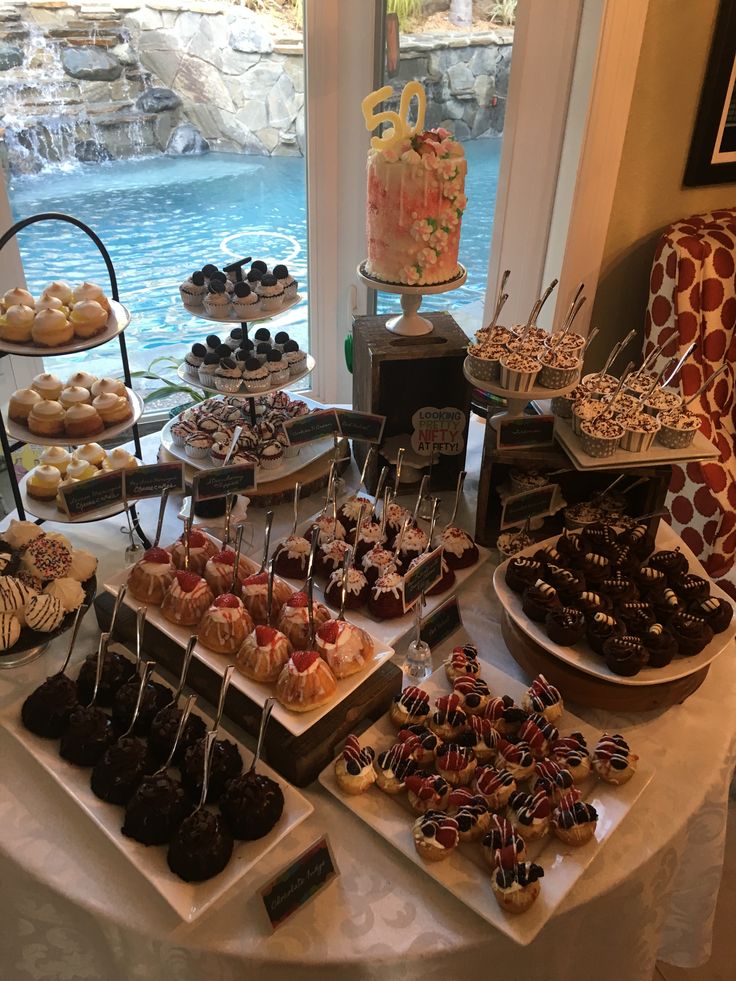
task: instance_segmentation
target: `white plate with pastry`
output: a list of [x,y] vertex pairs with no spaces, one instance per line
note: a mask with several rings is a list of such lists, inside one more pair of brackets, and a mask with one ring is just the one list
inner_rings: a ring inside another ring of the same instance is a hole
[[82,352],[102,345],[113,339],[123,332],[130,323],[131,317],[129,310],[122,303],[108,298],[110,312],[107,320],[101,331],[88,338],[74,337],[70,342],[52,346],[46,346],[32,342],[18,343],[0,338],[0,350],[10,354],[40,357]]
[[[658,668],[644,667],[634,676],[628,677],[614,673],[606,664],[604,659],[596,654],[584,640],[573,646],[557,645],[549,639],[543,624],[531,620],[522,609],[522,596],[508,587],[505,580],[506,570],[510,560],[506,560],[494,570],[493,584],[499,599],[508,615],[525,634],[555,657],[592,676],[621,685],[637,686],[656,685],[684,678],[701,670],[726,650],[731,649],[736,632],[736,617],[724,631],[716,634],[701,652],[691,657],[675,656],[666,666]],[[712,581],[697,558],[669,525],[662,520],[658,527],[655,544],[656,551],[679,549],[687,561],[690,573],[710,582],[710,595],[731,603],[730,598]],[[526,556],[530,557],[547,545],[554,544],[559,535],[519,551],[514,557]]]
[[[11,418],[9,414],[9,405],[4,405],[1,410],[6,421],[6,429],[10,436],[27,444],[51,446],[55,445],[68,446],[78,446],[96,440],[109,440],[129,430],[141,417],[144,406],[141,397],[134,391],[121,384],[121,390],[124,389],[129,403],[130,414],[120,422],[106,423],[97,412],[98,420],[90,413],[91,419],[80,419],[79,424],[83,429],[93,427],[97,431],[80,432],[76,430],[74,435],[67,434],[65,426],[65,420],[69,412],[86,411],[92,407],[89,403],[65,409],[55,400],[42,400],[40,404],[57,406],[62,410],[55,422],[44,420],[44,428],[61,426],[61,431],[46,435],[32,432],[28,424]],[[99,430],[99,418],[103,424],[103,429]],[[111,399],[117,397],[110,392]],[[112,411],[118,411],[116,406]]]
[[[579,848],[565,844],[550,831],[541,840],[527,843],[527,860],[540,865],[544,870],[538,897],[529,910],[519,914],[507,913],[499,907],[491,887],[491,872],[479,842],[461,842],[443,861],[426,861],[418,854],[412,832],[417,815],[411,808],[405,791],[392,795],[383,792],[374,784],[360,794],[344,794],[338,785],[333,762],[319,776],[320,783],[347,808],[408,859],[468,907],[517,943],[524,945],[530,944],[548,922],[618,826],[625,819],[653,776],[654,769],[646,754],[654,752],[637,739],[630,748],[639,758],[636,770],[626,783],[616,787],[592,776],[579,785],[584,800],[595,808],[598,818],[592,838]],[[489,663],[480,660],[481,676],[488,684],[493,694],[508,694],[520,705],[526,688],[523,684]],[[397,741],[397,728],[386,715],[359,736],[360,747],[372,746],[379,755]],[[573,732],[582,733],[591,752],[602,734],[566,709],[555,725],[564,737]],[[421,686],[432,698],[449,693],[451,689],[443,666]]]
[[[27,692],[14,709],[8,712],[4,723],[7,730],[54,783],[73,799],[82,815],[100,829],[120,856],[134,867],[147,887],[154,891],[185,921],[191,923],[234,887],[242,884],[255,865],[313,812],[313,805],[297,790],[261,761],[257,770],[280,785],[284,799],[283,812],[277,824],[266,836],[254,841],[236,841],[229,862],[219,874],[204,882],[190,883],[183,881],[168,868],[166,846],[144,845],[120,832],[124,814],[120,807],[104,802],[93,793],[90,787],[90,769],[74,766],[59,756],[59,741],[38,737],[24,727],[19,713]],[[247,771],[253,755],[228,732],[226,725],[220,725],[221,737],[236,742]],[[199,705],[193,710],[211,726],[212,716]],[[47,812],[48,820],[53,820],[53,797]],[[110,648],[124,652],[124,648],[114,644]]]

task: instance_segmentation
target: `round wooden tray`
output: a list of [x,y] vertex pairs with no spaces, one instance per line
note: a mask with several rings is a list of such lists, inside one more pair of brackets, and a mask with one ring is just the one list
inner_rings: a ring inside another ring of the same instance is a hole
[[700,687],[708,674],[709,664],[694,674],[658,685],[649,685],[637,687],[610,682],[583,672],[571,665],[556,658],[521,631],[504,610],[501,618],[502,636],[512,656],[531,678],[541,673],[554,685],[560,689],[565,699],[583,706],[599,708],[621,713],[650,711],[665,708],[681,703]]

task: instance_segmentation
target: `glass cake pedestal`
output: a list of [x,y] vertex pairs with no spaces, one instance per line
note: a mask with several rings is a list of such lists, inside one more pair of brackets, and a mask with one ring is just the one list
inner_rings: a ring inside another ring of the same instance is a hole
[[401,336],[420,336],[431,333],[433,329],[432,323],[418,313],[424,295],[439,294],[457,289],[464,284],[467,278],[467,269],[458,263],[458,272],[455,277],[442,283],[413,286],[383,281],[367,273],[365,269],[366,260],[357,267],[358,277],[368,286],[379,291],[401,295],[402,314],[389,319],[386,324],[386,329]]

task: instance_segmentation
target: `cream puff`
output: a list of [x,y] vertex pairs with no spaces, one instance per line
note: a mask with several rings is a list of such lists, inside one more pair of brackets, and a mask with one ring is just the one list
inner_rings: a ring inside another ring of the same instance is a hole
[[449,857],[458,845],[459,841],[459,831],[457,821],[442,812],[430,810],[416,820],[413,827],[412,834],[417,852],[423,858],[429,861],[440,861]]
[[42,299],[46,297],[57,297],[64,305],[69,306],[72,301],[73,295],[71,287],[65,281],[54,281],[45,288],[42,294]]
[[591,768],[591,762],[585,738],[580,732],[574,732],[568,736],[558,739],[551,749],[551,758],[570,772],[576,785],[584,782],[590,776]]
[[520,781],[527,779],[533,774],[535,763],[533,754],[529,745],[521,741],[513,743],[503,738],[499,742],[497,754],[497,766],[506,769],[514,776],[515,780]]
[[336,760],[334,765],[336,781],[340,789],[345,793],[355,795],[363,793],[376,781],[376,772],[373,765],[375,752],[371,746],[361,747],[357,736],[349,735],[346,740],[344,750]]
[[8,413],[11,420],[23,423],[27,423],[28,417],[34,405],[42,400],[42,396],[35,389],[23,388],[15,391],[10,397]]
[[12,343],[28,343],[32,338],[32,328],[35,317],[35,313],[32,307],[21,305],[14,305],[7,308],[4,314],[0,315],[0,338]]
[[541,890],[539,880],[544,874],[542,867],[534,863],[524,862],[509,868],[501,866],[496,869],[491,878],[491,886],[497,902],[500,908],[507,912],[518,914],[525,912],[534,904]]
[[507,769],[497,769],[491,766],[477,768],[473,784],[474,789],[484,798],[492,811],[502,811],[506,806],[510,798],[516,791],[517,787],[515,779]]
[[482,853],[486,862],[492,870],[502,865],[509,867],[526,859],[526,848],[523,838],[515,832],[514,827],[508,819],[496,814],[490,816],[488,830],[482,840]]
[[618,785],[625,783],[632,777],[636,770],[639,757],[632,753],[624,737],[618,734],[612,735],[604,732],[593,751],[592,764],[593,768],[598,777],[607,783]]
[[581,800],[577,790],[564,795],[560,800],[551,815],[551,825],[556,836],[566,844],[576,847],[582,846],[593,838],[597,824],[598,816],[595,807]]
[[85,339],[91,338],[102,331],[107,323],[108,311],[94,300],[81,300],[73,305],[69,317],[69,321],[73,328],[75,336]]
[[124,384],[121,380],[105,377],[96,380],[91,387],[91,392],[93,397],[105,394],[112,394],[127,398],[127,392]]
[[92,404],[102,419],[106,426],[110,426],[119,424],[131,418],[133,414],[131,406],[126,394],[125,396],[116,395],[112,393],[107,393],[93,397]]
[[2,306],[6,309],[15,305],[21,305],[33,308],[35,307],[35,302],[33,297],[30,292],[22,288],[14,288],[9,290],[3,295],[2,302]]
[[98,380],[96,376],[83,371],[78,371],[71,375],[67,380],[65,387],[75,387],[77,386],[86,388],[90,393],[94,383]]
[[536,713],[544,716],[548,721],[554,723],[563,715],[564,705],[562,697],[558,689],[549,683],[544,676],[540,674],[534,680],[522,699],[522,707],[531,713]]
[[508,806],[507,817],[516,830],[524,839],[526,843],[537,840],[545,836],[549,829],[551,810],[551,802],[549,796],[541,789],[532,794],[517,791],[511,795]]
[[65,412],[64,427],[67,436],[72,437],[89,436],[101,433],[105,427],[103,422],[97,411],[91,404],[80,404],[72,407]]
[[27,424],[31,433],[41,436],[59,436],[65,433],[65,411],[63,407],[58,401],[50,400],[43,400],[34,404],[29,414]]
[[70,386],[63,389],[58,399],[66,410],[74,405],[91,403],[91,393],[85,388],[81,386]]
[[43,309],[51,309],[60,311],[66,316],[68,316],[69,308],[63,304],[61,300],[57,297],[51,296],[47,296],[40,299],[35,306],[35,311],[37,312]]
[[408,794],[408,802],[416,813],[423,814],[430,810],[444,810],[450,793],[450,784],[440,775],[434,774],[427,771],[419,770],[406,777],[405,784]]
[[85,281],[73,290],[72,301],[75,304],[82,301],[94,301],[100,305],[108,313],[110,309],[110,305],[108,299],[103,290],[98,284]]
[[478,765],[473,750],[468,747],[452,743],[444,743],[436,752],[435,764],[438,772],[451,786],[466,786],[470,784]]
[[93,442],[77,447],[73,452],[71,457],[75,460],[81,460],[97,468],[101,467],[106,456],[106,452],[100,444]]
[[389,717],[394,724],[401,727],[411,723],[423,723],[428,720],[430,713],[430,697],[428,693],[416,686],[408,686],[402,692],[394,696],[389,712]]
[[55,499],[62,477],[60,471],[53,466],[41,465],[32,469],[26,479],[26,491],[29,496],[37,500],[50,501]]
[[39,461],[42,465],[48,465],[56,468],[63,477],[66,474],[67,468],[72,459],[72,455],[63,446],[48,446],[41,454]]
[[455,694],[439,697],[435,703],[436,709],[429,721],[429,727],[439,738],[446,742],[455,739],[461,734],[467,723],[467,714],[462,710],[460,697]]
[[32,327],[32,339],[36,344],[46,347],[56,347],[67,344],[74,338],[74,329],[62,311],[45,308],[36,313]]
[[42,398],[48,400],[59,400],[61,392],[64,387],[60,379],[56,375],[45,372],[35,376],[32,381],[32,389],[39,393]]
[[406,778],[416,772],[418,768],[411,755],[410,749],[404,743],[396,743],[388,750],[378,755],[373,763],[376,773],[376,783],[379,789],[390,795],[396,795],[404,789]]

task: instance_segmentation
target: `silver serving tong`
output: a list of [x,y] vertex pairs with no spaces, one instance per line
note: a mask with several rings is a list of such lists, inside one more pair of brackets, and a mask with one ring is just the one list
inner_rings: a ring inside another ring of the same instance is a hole
[[184,523],[184,569],[189,571],[190,565],[190,545],[189,538],[191,533],[193,522],[194,501],[192,500],[190,508],[190,512]]
[[421,503],[425,495],[426,489],[429,482],[429,474],[424,474],[422,478],[414,509],[412,513],[412,522],[416,524],[420,509]]
[[270,540],[274,514],[272,510],[269,510],[266,515],[265,519],[264,538],[264,543],[262,557],[262,561],[259,570],[259,574],[264,572],[267,566],[270,546]]
[[375,515],[376,506],[384,490],[388,478],[389,470],[388,466],[384,466],[381,470],[376,487],[376,491],[374,499],[373,516]]
[[67,668],[75,645],[82,619],[89,609],[89,604],[82,604],[78,609],[75,617],[70,637],[66,657],[58,674],[61,675],[65,674]]
[[269,564],[267,587],[267,605],[266,624],[268,627],[272,627],[273,611],[273,594],[275,570],[275,565],[273,557]]
[[463,469],[458,475],[453,509],[449,520],[445,526],[445,529],[453,526],[458,510],[460,498],[462,493],[465,480],[468,472]]
[[432,551],[432,543],[440,501],[439,497],[434,497],[432,500],[432,508],[430,520],[430,524],[427,536],[427,544],[424,550],[425,554]]
[[237,528],[235,553],[233,567],[233,575],[230,590],[232,594],[238,595],[237,586],[238,588],[240,569],[240,562],[244,535],[245,527],[241,524]]
[[182,694],[186,681],[186,679],[193,654],[194,648],[197,642],[197,634],[192,634],[185,649],[179,680],[177,687],[173,694],[169,704],[176,704]]
[[211,769],[211,761],[215,742],[217,734],[216,728],[207,732],[204,737],[203,762],[203,769],[202,784],[199,802],[190,816],[189,819],[198,811],[202,809],[206,802],[208,792]]
[[595,327],[590,332],[587,337],[581,353],[581,360],[583,359],[590,345],[595,338],[599,332],[599,328]]
[[366,502],[361,502],[358,517],[358,522],[355,529],[353,545],[356,552],[359,544],[363,523],[365,516],[366,506]]
[[[586,302],[586,296],[578,296],[576,293],[576,297],[571,308],[566,317],[562,327],[559,331],[552,335],[552,345],[556,348],[571,329],[575,319]],[[578,293],[583,287],[582,282],[578,289]]]
[[86,707],[91,708],[94,704],[97,698],[99,687],[101,681],[104,662],[104,655],[106,651],[110,633],[101,633],[96,656],[96,666],[95,681],[92,696],[90,701]]
[[354,554],[353,548],[347,547],[344,557],[342,568],[342,578],[340,596],[340,606],[337,620],[345,620],[344,614],[347,597],[348,581],[350,568],[352,567]]
[[545,290],[541,297],[537,301],[533,308],[526,328],[526,332],[530,331],[535,325],[543,307],[558,284],[558,280],[554,278]]
[[136,673],[140,670],[142,659],[143,640],[145,620],[146,620],[147,606],[139,606],[136,610],[136,647],[135,651],[136,659]]
[[505,284],[510,274],[510,270],[506,270],[503,275],[501,283],[497,297],[496,304],[493,315],[487,329],[490,331],[497,326],[498,320],[503,308],[509,297],[508,293],[504,291]]
[[172,745],[171,749],[163,765],[152,775],[154,778],[166,772],[172,764],[177,748],[196,701],[196,694],[190,694],[187,698],[182,711],[179,723]]
[[372,443],[368,449],[363,466],[361,470],[358,488],[358,493],[360,492],[360,488],[365,486],[365,482],[369,465],[376,451],[375,447]]
[[697,341],[693,341],[688,347],[676,364],[673,369],[661,383],[663,388],[667,387],[679,373],[684,363],[697,346]]
[[253,773],[259,763],[263,747],[265,734],[275,703],[275,698],[269,696],[264,703],[260,723],[258,736],[255,753],[248,772]]
[[313,595],[314,589],[314,578],[311,569],[306,582],[307,607],[308,613],[308,627],[309,631],[307,648],[312,650],[315,640],[314,599]]
[[398,490],[400,485],[401,472],[405,453],[405,448],[402,447],[398,450],[395,468],[394,493],[394,497],[398,494]]
[[301,490],[302,484],[297,481],[294,488],[293,505],[293,524],[290,538],[295,536],[298,523],[298,514]]
[[725,361],[721,366],[714,371],[703,383],[697,391],[684,402],[684,408],[686,408],[702,395],[705,390],[711,385],[722,372],[729,368],[729,364]]
[[143,662],[136,701],[129,726],[119,739],[118,742],[127,737],[132,733],[140,711],[145,690],[155,666],[153,661]]
[[636,372],[634,372],[634,376],[638,377],[644,373],[648,369],[649,365],[654,363],[661,353],[663,346],[662,344],[656,346],[644,360],[642,364]]
[[171,488],[165,488],[162,494],[158,515],[155,535],[152,547],[156,548],[159,544],[162,531],[165,512]]

